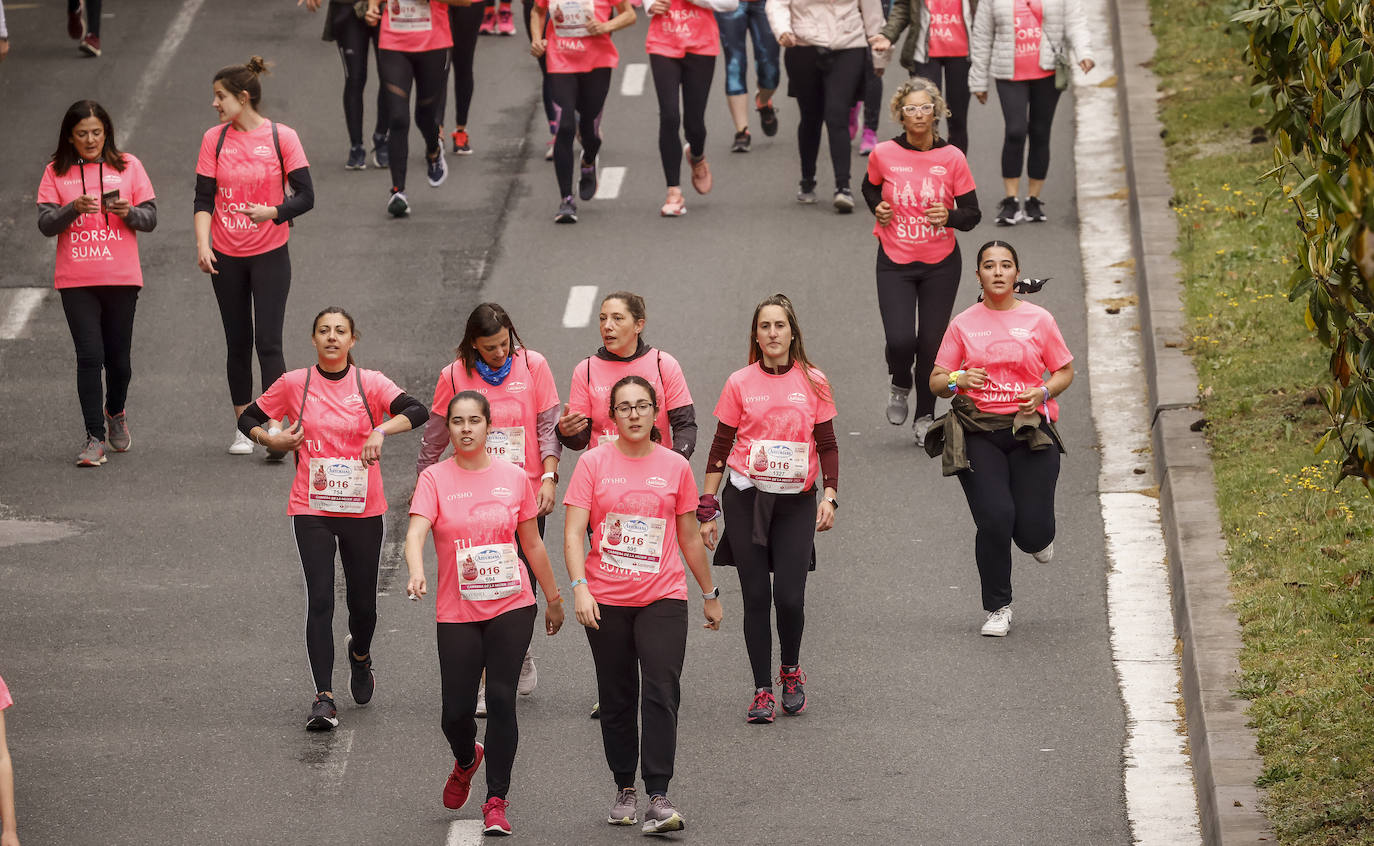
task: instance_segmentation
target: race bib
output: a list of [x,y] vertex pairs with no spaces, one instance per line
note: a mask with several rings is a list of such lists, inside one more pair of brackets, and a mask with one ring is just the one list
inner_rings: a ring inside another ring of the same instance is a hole
[[647,574],[657,574],[660,569],[667,520],[612,512],[604,517],[600,554],[604,565]]
[[308,505],[311,509],[333,513],[355,514],[363,511],[366,505],[368,485],[368,470],[361,460],[336,458],[309,458]]
[[597,447],[617,440],[619,437],[618,433],[606,433],[598,436]]
[[748,460],[748,477],[757,489],[766,493],[783,494],[796,494],[804,490],[808,473],[808,444],[800,442],[760,440],[754,442]]
[[514,543],[496,544],[471,547],[460,546],[466,541],[454,541],[460,545],[457,551],[457,565],[459,580],[459,592],[461,600],[478,601],[487,601],[503,599],[517,595],[522,592],[521,566]]
[[490,430],[485,442],[485,450],[488,456],[510,462],[523,468],[525,464],[525,440],[523,427],[504,427]]
[[588,37],[587,25],[594,19],[594,0],[553,0],[550,11],[556,36],[565,37]]
[[389,25],[391,30],[397,32],[427,32],[432,29],[431,8],[429,0],[389,0]]

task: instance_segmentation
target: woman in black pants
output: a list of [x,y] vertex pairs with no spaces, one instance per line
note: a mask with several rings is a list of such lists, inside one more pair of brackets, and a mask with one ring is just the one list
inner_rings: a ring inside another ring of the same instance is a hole
[[[891,383],[886,413],[889,423],[900,426],[906,419],[912,385],[925,386],[955,301],[962,266],[959,247],[951,228],[969,232],[981,219],[972,177],[964,153],[938,136],[938,118],[948,113],[939,89],[929,81],[916,76],[899,86],[890,104],[893,117],[905,128],[903,133],[878,145],[871,154],[863,187],[864,197],[876,220],[873,232],[879,242],[876,271],[879,307],[886,339],[885,351]],[[924,390],[917,390],[913,429],[915,444],[921,445],[933,421],[934,397]]]
[[[545,161],[552,161],[554,157],[555,136],[557,131],[557,117],[554,107],[547,68],[547,61],[545,56],[539,56],[536,60],[539,66],[541,75],[541,95],[546,119],[549,129],[549,137],[544,155]],[[532,45],[534,35],[534,31],[532,27],[532,14],[535,4],[535,0],[522,0],[523,20],[525,24],[528,39]]]
[[975,552],[986,618],[980,631],[983,636],[1000,637],[1008,635],[1012,617],[1011,544],[1043,563],[1052,560],[1055,531],[1054,499],[1063,445],[1054,424],[1060,412],[1055,398],[1074,381],[1072,357],[1050,312],[1015,297],[1019,264],[1015,249],[1002,241],[991,241],[980,247],[976,264],[982,299],[951,320],[927,386],[932,393],[953,399],[951,411],[937,422],[925,447],[928,455],[942,455],[943,474],[959,476],[976,527]]
[[470,155],[472,151],[467,130],[470,109],[475,88],[474,67],[475,54],[484,12],[492,7],[490,2],[476,2],[469,5],[451,5],[448,10],[450,30],[453,43],[452,58],[455,128],[452,134],[452,151],[458,155]]
[[[808,571],[814,567],[814,534],[833,528],[837,499],[839,454],[832,421],[836,415],[831,388],[824,374],[809,362],[791,301],[783,294],[774,294],[755,308],[747,366],[730,375],[714,411],[718,419],[697,514],[703,543],[712,550],[721,541],[714,563],[737,567],[744,606],[744,635],[755,686],[746,721],[759,725],[774,722],[770,612],[775,605],[782,662],[779,673],[784,714],[797,715],[806,709],[805,675],[800,668],[800,651],[805,619],[804,601]],[[728,474],[722,501],[728,534],[721,539],[717,522],[723,507],[715,495]],[[818,503],[817,480],[824,491]]]
[[[368,52],[370,47],[376,60],[378,47],[378,27],[367,24],[355,0],[328,0],[323,40],[336,42],[344,71],[343,108],[350,146],[346,169],[361,170],[366,167],[366,151],[363,134],[364,92],[368,75]],[[388,166],[389,157],[386,147],[388,125],[385,91],[379,81],[377,90],[376,119],[372,140],[372,159],[375,167],[384,168]],[[303,0],[308,9],[315,12],[325,0]]]

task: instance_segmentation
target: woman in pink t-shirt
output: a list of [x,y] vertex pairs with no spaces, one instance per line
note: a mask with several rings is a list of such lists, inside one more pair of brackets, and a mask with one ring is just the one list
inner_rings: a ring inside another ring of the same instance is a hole
[[[658,407],[657,393],[647,380],[631,374],[613,385],[607,408],[616,421],[618,439],[589,450],[577,464],[565,496],[565,560],[574,593],[576,620],[585,626],[596,669],[603,745],[617,790],[607,822],[629,826],[637,821],[635,774],[639,764],[648,798],[642,830],[648,834],[683,829],[683,817],[666,796],[674,768],[681,675],[687,638],[688,596],[684,558],[704,596],[705,628],[719,629],[722,609],[693,515],[699,498],[688,460],[657,443],[660,436],[654,422]],[[585,546],[589,528],[592,532],[590,553]],[[642,761],[639,719],[642,712]]]
[[942,454],[944,475],[958,475],[976,526],[975,552],[986,619],[980,632],[986,636],[1006,636],[1012,615],[1011,544],[1043,563],[1052,559],[1055,533],[1054,497],[1063,446],[1054,424],[1060,411],[1054,398],[1069,387],[1074,377],[1072,358],[1052,314],[1038,306],[1015,298],[1026,283],[1018,282],[1019,262],[1014,248],[1001,241],[989,241],[979,249],[976,264],[982,299],[951,320],[929,380],[929,390],[942,397],[953,397],[951,411],[938,421],[925,447],[930,455]]
[[[885,416],[893,426],[906,421],[911,386],[926,384],[942,337],[953,310],[962,266],[961,254],[953,230],[970,231],[981,219],[974,182],[963,152],[938,136],[938,119],[948,111],[939,89],[929,81],[916,76],[900,85],[890,103],[893,116],[905,132],[878,145],[870,156],[862,188],[866,203],[875,216],[874,234],[879,241],[876,269],[878,301],[886,339],[885,353],[891,384]],[[915,443],[921,446],[934,418],[935,397],[919,388],[912,423]]]
[[131,345],[136,304],[143,281],[136,232],[152,232],[158,220],[153,188],[139,159],[118,149],[110,116],[98,102],[83,99],[69,106],[61,124],[57,147],[43,173],[37,195],[39,231],[45,236],[58,238],[54,278],[75,348],[77,363],[77,388],[86,432],[85,443],[76,460],[77,466],[96,467],[106,462],[106,438],[112,452],[125,452],[132,446],[125,408],[131,374]]
[[0,677],[0,846],[20,846],[17,831],[17,824],[15,812],[14,775],[12,762],[7,742],[4,711],[14,704],[4,680]]
[[[292,272],[287,244],[292,220],[313,208],[314,197],[308,162],[296,131],[261,116],[261,75],[267,73],[267,63],[256,55],[245,65],[228,66],[215,73],[212,101],[220,122],[203,133],[196,169],[194,224],[199,270],[210,275],[225,332],[227,381],[236,419],[252,399],[252,356],[256,347],[263,390],[276,381],[285,370],[282,335]],[[232,455],[251,455],[253,444],[237,432],[227,451]],[[269,449],[267,459],[278,462],[284,455]]]
[[[428,592],[422,553],[427,535],[433,533],[437,562],[436,618],[443,701],[441,725],[456,760],[443,788],[443,805],[456,811],[465,805],[477,766],[486,758],[487,797],[482,807],[486,834],[510,835],[506,801],[517,744],[516,696],[523,655],[527,655],[537,608],[530,581],[537,579],[546,595],[545,633],[555,635],[564,621],[563,605],[536,520],[539,510],[531,484],[519,466],[492,456],[487,447],[494,415],[486,395],[463,389],[446,404],[443,417],[454,451],[452,459],[431,465],[421,473],[412,498],[404,552],[409,569],[408,596],[415,601]],[[487,692],[488,719],[484,742],[475,741],[478,692],[484,678]],[[525,565],[516,549],[524,549]]]
[[582,149],[577,196],[589,202],[596,193],[598,182],[598,156],[601,145],[600,124],[603,108],[610,89],[612,70],[618,65],[618,53],[611,41],[611,33],[632,25],[637,17],[629,0],[535,0],[530,22],[532,56],[546,58],[550,95],[554,104],[557,125],[554,147],[554,164],[561,200],[555,221],[559,223],[577,223],[577,209],[572,190],[574,137],[580,137]]
[[[306,727],[310,730],[330,730],[338,725],[332,686],[334,655],[333,629],[335,549],[345,574],[349,635],[350,690],[357,705],[367,704],[373,693],[370,647],[377,622],[377,586],[386,502],[379,461],[385,436],[416,428],[426,421],[425,407],[380,372],[356,367],[351,352],[359,337],[354,318],[340,307],[327,307],[314,317],[311,339],[318,356],[317,365],[285,373],[240,415],[238,429],[252,442],[283,453],[296,452],[296,467],[287,507],[304,574],[307,596],[306,642],[316,693]],[[270,431],[267,422],[289,417],[292,422],[285,431]]]
[[[718,421],[698,509],[699,530],[707,548],[716,549],[715,564],[737,567],[745,613],[744,634],[755,687],[747,714],[748,723],[766,724],[774,721],[771,612],[775,606],[781,655],[779,676],[784,714],[797,715],[806,709],[805,675],[800,668],[800,651],[805,619],[805,589],[809,570],[814,567],[814,535],[833,527],[837,501],[839,454],[833,426],[836,410],[828,379],[809,362],[793,305],[784,294],[774,294],[755,307],[747,366],[730,375],[714,410]],[[720,537],[718,519],[724,511],[728,535]],[[728,474],[721,502],[716,496]],[[823,491],[818,503],[818,480]]]

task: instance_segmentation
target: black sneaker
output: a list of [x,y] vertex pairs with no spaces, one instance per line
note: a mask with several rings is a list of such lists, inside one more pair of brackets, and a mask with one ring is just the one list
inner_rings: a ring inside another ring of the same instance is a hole
[[777,112],[770,99],[768,103],[756,106],[759,114],[762,128],[766,136],[771,137],[777,134],[779,126]]
[[751,136],[749,130],[745,129],[740,131],[735,134],[733,143],[731,149],[731,153],[745,153],[749,152],[751,141]]
[[354,653],[351,648],[352,636],[346,638],[345,644],[351,673],[350,682],[350,691],[356,704],[365,705],[371,700],[375,687],[375,678],[371,670],[372,662],[370,655],[361,661],[354,658]]
[[584,201],[591,201],[596,193],[598,186],[598,172],[599,158],[588,165],[583,159],[580,169],[580,174],[578,186],[578,196]]
[[753,724],[771,724],[774,720],[775,699],[771,688],[767,687],[756,688],[755,696],[747,713],[747,722]]
[[571,224],[577,222],[577,207],[571,195],[562,199],[557,213],[555,217],[555,222],[562,224]]
[[1026,221],[1033,222],[1042,222],[1046,220],[1046,216],[1043,208],[1043,204],[1038,197],[1030,196],[1025,201],[1024,206],[1023,217]]
[[334,702],[331,697],[322,692],[317,694],[311,709],[311,714],[306,724],[307,731],[329,731],[338,726],[337,712]]
[[782,689],[781,702],[784,713],[791,715],[798,715],[804,711],[807,703],[804,686],[806,678],[797,666],[788,667],[784,666],[780,669],[779,682]]
[[1017,198],[1013,196],[1007,196],[1000,202],[995,222],[999,226],[1013,226],[1023,218]]
[[366,152],[364,146],[360,144],[350,147],[348,159],[345,166],[347,170],[363,170],[366,166]]
[[372,164],[378,168],[389,168],[389,135],[374,133],[372,137]]
[[409,210],[408,199],[404,192],[394,189],[390,193],[386,209],[388,213],[394,217],[403,217],[409,214]]

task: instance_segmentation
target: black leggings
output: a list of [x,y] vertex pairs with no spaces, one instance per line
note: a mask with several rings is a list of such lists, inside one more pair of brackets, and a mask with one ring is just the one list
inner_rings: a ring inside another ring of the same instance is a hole
[[489,620],[471,623],[437,622],[437,643],[441,677],[442,702],[441,727],[457,762],[468,766],[473,762],[476,733],[475,708],[483,670],[486,674],[487,723],[483,741],[488,797],[506,798],[519,737],[516,709],[517,684],[525,654],[529,646],[537,607],[530,605],[508,611]]
[[1027,553],[1040,552],[1055,538],[1054,500],[1061,455],[1054,446],[1033,451],[1025,443],[1014,438],[1011,428],[988,433],[967,432],[966,445],[970,468],[958,474],[976,526],[975,554],[980,578],[983,609],[990,612],[1012,603],[1011,570],[1011,543]]
[[[452,51],[452,62],[454,87],[455,127],[466,127],[475,86],[474,77],[474,62],[480,27],[486,9],[491,5],[488,1],[465,6],[449,6],[448,11],[453,44]],[[443,114],[440,109],[440,121]]]
[[129,285],[102,285],[60,289],[61,301],[75,348],[77,388],[86,434],[102,441],[106,436],[105,413],[114,416],[124,411],[131,374],[131,347],[136,304],[141,287]]
[[971,65],[970,59],[965,56],[929,58],[926,63],[916,63],[912,75],[923,77],[933,82],[941,89],[950,113],[946,120],[950,143],[966,154],[968,149],[968,129],[967,118],[971,95],[968,85],[968,77]]
[[571,196],[573,192],[574,158],[573,152],[574,140],[580,134],[584,162],[595,161],[602,142],[599,129],[603,108],[610,89],[612,68],[597,68],[583,73],[548,73],[548,78],[553,99],[556,125],[554,156],[555,170],[561,197]]
[[273,250],[253,256],[233,257],[214,251],[217,271],[211,278],[221,315],[227,346],[226,371],[232,403],[236,406],[247,405],[254,397],[252,386],[252,354],[256,346],[263,392],[285,372],[282,336],[286,306],[291,283],[291,266],[287,244]]
[[334,661],[333,627],[335,559],[336,547],[345,578],[348,629],[352,637],[351,651],[359,655],[368,655],[377,622],[377,585],[381,550],[384,538],[383,515],[368,517],[293,515],[293,531],[303,569],[307,596],[306,647],[317,692],[332,691],[332,672]]
[[[547,121],[551,135],[556,132],[556,119],[547,67],[546,56],[541,56],[536,59],[540,67],[542,83],[541,87],[542,98]],[[534,4],[533,0],[523,0],[523,20],[528,39],[532,42],[532,32],[530,28],[530,19]]]
[[740,580],[744,610],[743,633],[756,687],[772,687],[772,642],[771,609],[776,608],[781,664],[791,666],[798,665],[805,622],[805,591],[815,535],[816,489],[796,495],[777,495],[769,530],[768,547],[758,546],[751,541],[754,506],[759,493],[754,487],[741,491],[725,479],[722,508],[730,535],[730,548]]
[[[680,59],[650,53],[649,62],[659,103],[659,149],[667,187],[680,187],[683,154],[679,136],[679,125],[692,149],[692,157],[702,157],[707,132],[705,112],[716,61],[716,56],[687,53]],[[679,111],[679,95],[683,106]]]
[[951,317],[957,296],[962,265],[958,243],[950,255],[936,264],[916,262],[904,265],[893,264],[880,250],[876,265],[876,277],[878,301],[885,334],[885,354],[893,386],[908,389],[915,387],[916,417],[933,414],[935,399],[928,386],[936,355]]
[[[87,23],[86,27],[89,34],[99,38],[102,14],[102,0],[84,0],[85,15]],[[68,0],[67,5],[69,13],[79,11],[82,7],[82,0]]]
[[[1061,92],[1055,85],[1055,79],[1053,75],[1039,79],[1026,81],[997,80],[996,85],[1005,125],[1004,141],[1001,158],[1002,176],[1005,180],[1019,178],[1022,172],[1022,161],[1025,154],[1027,176],[1031,179],[1045,180],[1049,166],[1051,131],[1054,113]],[[1028,139],[1029,143],[1028,154],[1025,147]]]
[[[585,629],[595,664],[600,708],[600,724],[606,758],[618,789],[634,787],[636,766],[642,759],[642,776],[647,794],[666,794],[674,769],[681,675],[687,639],[687,601],[664,598],[641,608],[600,604],[599,629]],[[639,724],[642,720],[642,753]]]
[[867,49],[858,47],[820,53],[817,47],[804,45],[784,49],[784,63],[788,76],[788,94],[797,100],[800,113],[797,135],[800,153],[803,189],[810,190],[815,187],[816,164],[820,148],[822,128],[826,129],[837,190],[849,188],[851,151],[848,127],[848,113],[861,96]]
[[425,141],[427,157],[440,152],[439,121],[443,109],[450,54],[447,48],[418,52],[409,52],[383,49],[379,50],[378,67],[388,98],[387,107],[389,118],[389,162],[393,185],[396,190],[405,191],[410,121],[410,94],[413,82],[416,96],[415,123]]
[[[364,107],[364,92],[368,75],[368,57],[369,41],[375,59],[377,55],[379,29],[368,25],[357,17],[352,4],[330,3],[327,10],[332,17],[332,29],[344,69],[345,79],[343,95],[343,108],[351,147],[364,144],[362,131]],[[384,87],[378,84],[374,135],[385,135],[388,127]]]

